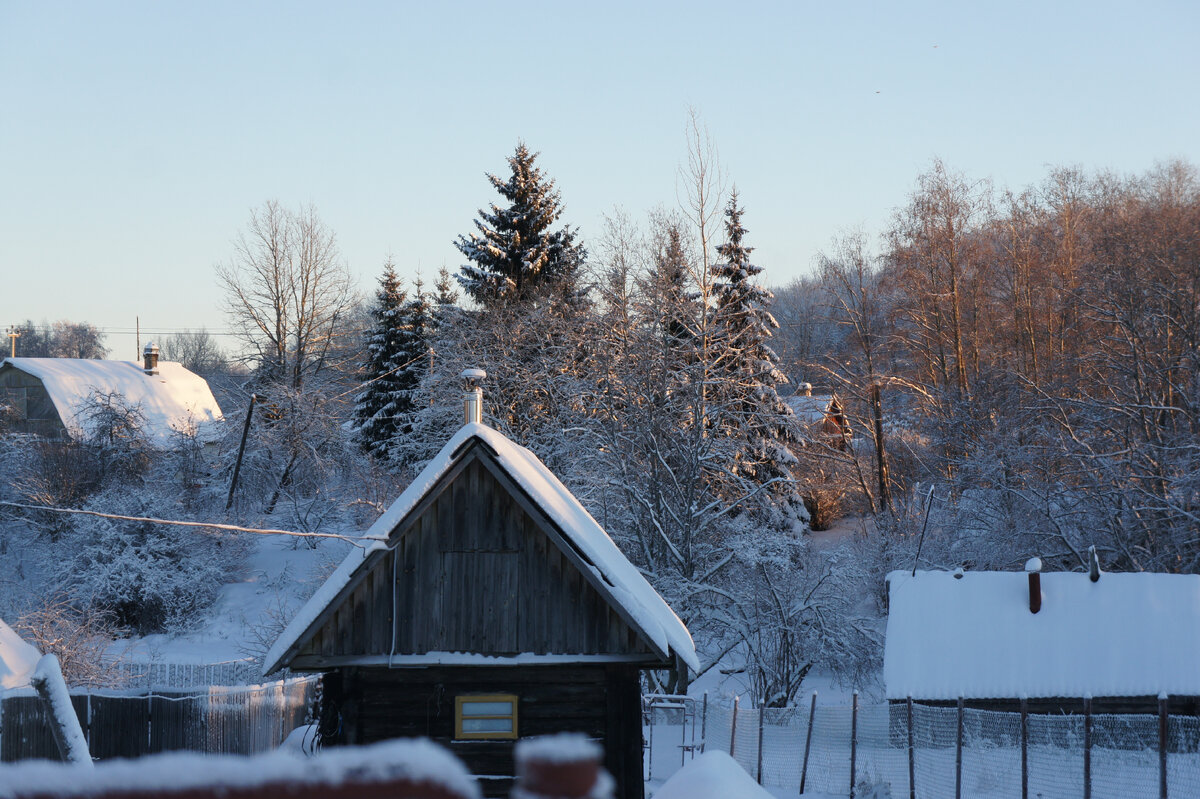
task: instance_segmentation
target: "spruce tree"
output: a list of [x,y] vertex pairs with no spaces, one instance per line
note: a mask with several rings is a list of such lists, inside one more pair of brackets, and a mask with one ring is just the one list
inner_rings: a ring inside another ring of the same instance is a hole
[[505,207],[493,204],[490,211],[481,210],[475,224],[478,232],[459,237],[456,246],[471,262],[462,267],[458,280],[470,297],[486,309],[551,298],[565,298],[573,304],[580,301],[578,274],[587,254],[585,248],[575,241],[575,232],[568,226],[552,229],[562,214],[560,196],[551,180],[535,165],[537,154],[529,151],[523,143],[518,143],[515,153],[507,160],[512,171],[507,180],[488,174],[489,181],[508,203]]
[[404,378],[401,373],[407,347],[403,328],[407,298],[396,274],[394,265],[389,259],[380,278],[375,305],[369,311],[374,322],[368,334],[365,361],[362,365],[363,389],[355,398],[356,437],[363,450],[386,461],[389,446],[395,434],[397,418],[404,409],[406,399]]
[[[740,439],[744,447],[730,470],[759,484],[775,478],[789,479],[789,466],[797,461],[791,449],[799,443],[790,421],[791,411],[778,394],[776,387],[788,381],[778,367],[778,357],[768,344],[778,324],[766,307],[773,295],[754,281],[763,269],[750,261],[752,249],[745,244],[747,230],[742,222],[743,211],[735,188],[725,211],[725,243],[717,247],[719,258],[712,268],[714,291],[714,345],[718,354],[714,371],[717,383],[714,400],[722,406],[720,432]],[[771,493],[801,514],[802,501],[791,484],[782,481]]]

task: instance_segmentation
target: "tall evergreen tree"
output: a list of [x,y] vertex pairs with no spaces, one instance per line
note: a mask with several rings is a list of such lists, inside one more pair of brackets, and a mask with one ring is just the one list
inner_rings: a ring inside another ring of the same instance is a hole
[[[714,288],[714,341],[717,357],[714,372],[716,386],[714,399],[721,407],[721,432],[744,440],[744,446],[731,470],[760,484],[775,478],[790,478],[788,467],[797,461],[791,447],[799,443],[790,421],[791,410],[778,394],[777,387],[788,380],[778,367],[778,357],[768,344],[778,323],[766,308],[773,295],[753,280],[763,269],[750,261],[752,249],[744,244],[747,231],[742,222],[743,211],[735,188],[725,211],[725,243],[717,247],[719,258],[712,268]],[[781,482],[772,494],[799,510],[802,502],[788,482]]]
[[366,360],[362,365],[363,389],[355,398],[356,437],[363,450],[386,461],[389,446],[395,434],[399,415],[406,410],[407,390],[406,377],[402,371],[407,351],[407,342],[404,328],[407,297],[396,274],[394,265],[389,259],[380,278],[374,307],[370,311],[373,321],[366,348]]
[[503,207],[493,204],[490,211],[481,210],[475,224],[478,232],[458,237],[456,247],[472,262],[463,266],[458,280],[471,298],[488,309],[516,303],[562,297],[578,301],[578,274],[586,256],[585,247],[575,241],[575,232],[568,226],[552,229],[562,214],[561,199],[553,183],[535,164],[537,154],[529,151],[523,143],[518,143],[514,155],[507,159],[512,173],[506,180],[490,173],[487,178],[509,205]]

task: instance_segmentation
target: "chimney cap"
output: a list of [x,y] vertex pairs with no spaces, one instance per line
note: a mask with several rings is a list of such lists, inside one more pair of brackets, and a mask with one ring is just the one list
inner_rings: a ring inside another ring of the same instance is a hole
[[143,354],[157,354],[159,351],[159,346],[152,341],[148,341],[143,350]]
[[486,379],[487,375],[485,370],[478,368],[466,368],[460,375],[461,378],[469,380],[472,379],[480,379],[478,380]]
[[1028,560],[1025,565],[1025,571],[1030,573],[1039,572],[1043,569],[1043,563],[1040,557],[1033,557]]

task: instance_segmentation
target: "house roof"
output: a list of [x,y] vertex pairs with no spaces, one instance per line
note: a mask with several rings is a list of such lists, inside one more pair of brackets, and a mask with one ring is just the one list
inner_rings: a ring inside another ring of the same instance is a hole
[[831,410],[835,398],[830,395],[810,395],[797,394],[785,398],[785,402],[790,406],[796,418],[804,424],[813,424],[821,422]]
[[158,362],[159,375],[146,375],[141,364],[131,361],[55,358],[5,358],[0,367],[10,366],[40,379],[70,435],[79,438],[89,435],[88,421],[82,411],[94,391],[119,392],[129,402],[138,406],[145,419],[144,430],[150,443],[160,447],[168,445],[174,432],[193,422],[201,439],[216,436],[215,423],[224,417],[206,381],[177,362]]
[[13,629],[0,618],[0,690],[4,690],[28,686],[32,675],[42,654],[35,647],[22,639]]
[[700,670],[694,644],[684,624],[574,496],[534,454],[488,426],[472,422],[461,428],[361,538],[362,546],[355,547],[320,589],[309,599],[266,654],[264,674],[269,674],[287,665],[297,649],[314,631],[324,610],[337,603],[372,554],[388,549],[388,538],[455,463],[473,441],[481,441],[494,453],[497,464],[554,524],[597,579],[631,619],[634,626],[654,648],[665,654],[673,653],[695,671]]
[[953,700],[957,699],[1126,697],[1167,695],[1200,696],[1200,575],[1149,573],[1104,573],[1094,584],[1086,573],[1043,573],[1041,577],[1042,607],[1036,615],[1030,612],[1027,574],[1020,572],[965,572],[959,580],[950,572],[896,571],[888,575],[889,609],[884,657],[884,686],[889,699]]

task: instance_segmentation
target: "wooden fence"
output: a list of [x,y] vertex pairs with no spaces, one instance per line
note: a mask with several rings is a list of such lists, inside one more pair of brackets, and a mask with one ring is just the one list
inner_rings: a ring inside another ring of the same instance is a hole
[[[291,730],[303,724],[318,685],[318,677],[311,677],[250,686],[211,686],[203,690],[138,692],[122,691],[72,692],[72,701],[93,758],[137,757],[167,751],[188,751],[208,753],[250,754],[275,749]],[[42,701],[31,691],[0,692],[0,763],[34,758],[60,760]]]

